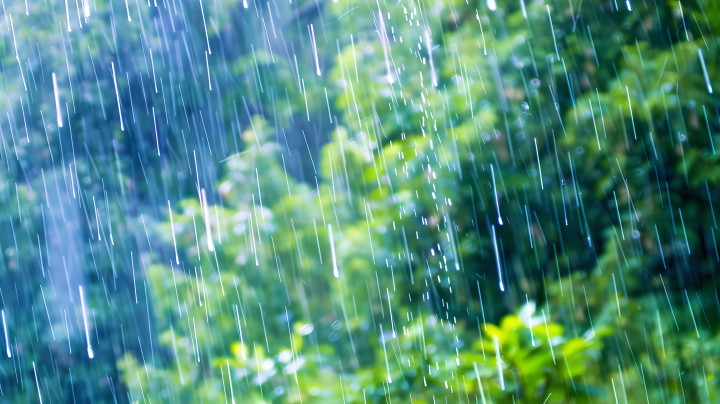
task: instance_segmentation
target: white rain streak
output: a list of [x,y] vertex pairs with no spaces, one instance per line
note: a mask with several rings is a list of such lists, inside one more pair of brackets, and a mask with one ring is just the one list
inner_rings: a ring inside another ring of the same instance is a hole
[[115,72],[114,62],[111,62],[112,73],[114,84],[114,86],[117,102],[119,114],[119,118],[121,131],[124,131],[124,127],[122,113],[122,109],[121,105],[119,92],[118,88],[117,79]]
[[53,71],[52,76],[53,86],[55,103],[56,113],[57,124],[59,128],[62,128],[63,126],[62,116],[60,104],[60,96],[58,88],[56,75]]
[[92,347],[89,329],[88,327],[86,310],[84,293],[83,292],[82,286],[79,286],[79,293],[81,301],[82,314],[85,333],[85,337],[87,345],[87,354],[90,359],[94,358],[94,351]]
[[340,275],[338,267],[335,245],[334,238],[331,224],[327,225],[329,241],[331,252],[331,256],[333,276],[338,279]]
[[12,356],[9,337],[8,332],[7,322],[6,321],[5,310],[3,309],[1,313],[2,315],[3,325],[3,329],[5,338],[6,346],[6,352],[8,359]]

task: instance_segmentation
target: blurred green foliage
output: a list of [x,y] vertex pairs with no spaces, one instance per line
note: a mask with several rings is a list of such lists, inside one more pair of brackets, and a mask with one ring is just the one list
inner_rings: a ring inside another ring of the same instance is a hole
[[[434,402],[442,397],[463,402],[703,402],[717,399],[714,369],[719,365],[716,223],[712,207],[720,182],[715,146],[720,120],[698,56],[702,54],[711,84],[718,85],[718,3],[642,2],[629,12],[613,3],[520,1],[490,10],[486,2],[450,0],[433,4],[418,2],[387,3],[319,2],[275,4],[273,25],[257,11],[271,4],[231,2],[179,4],[178,32],[187,31],[190,43],[163,41],[156,8],[137,4],[137,14],[144,27],[124,21],[121,4],[97,1],[97,22],[79,36],[54,25],[18,20],[14,34],[43,50],[44,73],[59,72],[66,114],[87,152],[69,166],[69,155],[39,127],[55,132],[53,92],[44,89],[26,147],[3,135],[4,155],[11,176],[2,178],[5,191],[15,182],[17,200],[4,194],[0,208],[12,233],[3,233],[2,289],[20,283],[23,302],[8,311],[28,378],[36,361],[46,382],[59,365],[80,367],[75,380],[101,379],[115,372],[122,378],[103,399],[151,400],[178,402]],[[62,344],[86,338],[62,324],[68,297],[44,277],[45,266],[72,248],[82,258],[69,263],[88,279],[88,306],[97,309],[97,367],[74,360]],[[63,202],[38,191],[58,186],[66,170],[86,187],[68,225],[39,250],[32,236],[66,221]],[[9,95],[2,106],[16,111],[15,92],[32,81],[17,66],[17,46],[4,34],[3,79]],[[111,69],[116,69],[126,127],[121,132]],[[318,54],[317,64],[304,26],[312,23]],[[46,359],[31,337],[54,352],[61,358]],[[31,400],[28,386],[12,395],[14,402]],[[36,324],[45,303],[51,328]],[[76,383],[57,376],[59,394]],[[30,171],[33,161],[49,161],[44,172]],[[214,52],[202,65],[203,39]],[[156,53],[147,70],[146,47]],[[13,382],[6,370],[0,386]],[[169,59],[188,54],[177,66]]]
[[[554,13],[555,39],[549,30],[545,3],[526,4],[526,18],[518,5],[505,5],[491,13],[484,4],[442,3],[419,18],[431,34],[417,40],[417,5],[388,6],[386,25],[393,25],[392,84],[380,37],[362,33],[374,10],[350,11],[341,3],[323,4],[323,20],[344,21],[325,26],[328,38],[341,38],[337,56],[331,40],[322,48],[323,74],[289,100],[294,118],[280,114],[281,126],[309,116],[321,116],[326,108],[320,88],[324,87],[333,103],[334,130],[304,170],[305,181],[299,181],[284,168],[297,154],[268,139],[274,125],[257,114],[241,135],[246,151],[225,161],[216,185],[223,198],[217,216],[209,216],[216,250],[209,253],[207,235],[196,239],[202,214],[196,195],[176,205],[173,214],[178,249],[187,252],[184,268],[156,264],[148,272],[157,318],[165,327],[160,343],[174,354],[150,376],[176,388],[177,399],[223,401],[220,388],[231,374],[237,399],[249,402],[362,401],[433,402],[435,396],[458,394],[459,401],[586,402],[622,397],[656,402],[678,394],[681,380],[670,375],[685,368],[699,385],[712,384],[716,356],[703,354],[718,342],[711,328],[704,328],[699,314],[713,305],[713,295],[701,285],[715,272],[713,249],[689,263],[682,234],[694,251],[711,232],[704,185],[718,186],[712,140],[718,117],[696,57],[714,39],[704,27],[690,29],[691,42],[665,31],[678,28],[677,3],[668,3],[657,13],[648,5],[634,13]],[[509,292],[498,292],[490,224],[496,219],[495,194],[503,216],[526,224],[494,227],[502,241]],[[149,390],[141,362],[128,352],[118,363],[130,392]],[[259,63],[290,84],[294,79],[266,56],[258,51]],[[671,316],[659,275],[663,276],[681,317]],[[669,220],[669,203],[683,211],[686,226]],[[704,55],[711,79],[715,77],[717,48]],[[428,67],[427,43],[443,45],[432,56],[435,75]],[[443,243],[444,257],[418,254]],[[690,327],[688,309],[693,311],[704,341]],[[671,268],[693,268],[691,278],[667,272]],[[330,249],[335,248],[340,277],[335,280]],[[169,246],[169,222],[156,230]],[[683,391],[700,401],[705,387]],[[209,365],[198,366],[197,356],[210,356]],[[490,165],[494,165],[497,189],[490,182]],[[687,291],[689,278],[699,292]],[[348,33],[359,32],[349,45]],[[480,307],[481,284],[485,307]]]

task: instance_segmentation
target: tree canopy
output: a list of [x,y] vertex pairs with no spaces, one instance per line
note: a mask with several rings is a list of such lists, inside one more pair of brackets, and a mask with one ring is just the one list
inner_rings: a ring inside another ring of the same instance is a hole
[[714,143],[720,126],[720,104],[714,96],[720,60],[720,3],[709,1],[465,1],[456,0],[383,2],[325,1],[64,1],[3,3],[0,116],[0,291],[5,353],[0,361],[0,392],[3,402],[334,403],[696,402],[717,401],[715,366],[720,365],[720,303],[715,285],[718,262],[716,204],[720,190],[720,168]]

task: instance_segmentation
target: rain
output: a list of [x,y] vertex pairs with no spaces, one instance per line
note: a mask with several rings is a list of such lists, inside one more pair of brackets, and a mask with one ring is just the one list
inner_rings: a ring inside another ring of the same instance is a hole
[[4,353],[0,359],[0,402],[17,403],[569,403],[713,403],[720,399],[716,367],[720,368],[720,302],[716,284],[720,266],[715,208],[720,197],[720,168],[715,135],[720,132],[720,101],[714,101],[720,68],[720,8],[713,0],[516,0],[412,0],[360,2],[353,0],[3,0],[0,32],[0,308]]

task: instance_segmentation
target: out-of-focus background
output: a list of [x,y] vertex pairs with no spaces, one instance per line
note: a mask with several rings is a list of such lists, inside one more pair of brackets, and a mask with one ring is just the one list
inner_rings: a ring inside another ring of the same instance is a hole
[[398,2],[342,0],[4,0],[0,20],[0,299],[1,311],[0,401],[11,403],[702,403],[718,401],[717,368],[720,364],[720,305],[716,286],[719,263],[716,209],[720,209],[720,105],[714,92],[720,84],[720,3],[712,1],[594,0],[402,0]]

